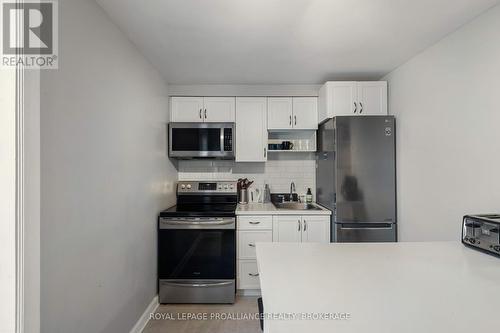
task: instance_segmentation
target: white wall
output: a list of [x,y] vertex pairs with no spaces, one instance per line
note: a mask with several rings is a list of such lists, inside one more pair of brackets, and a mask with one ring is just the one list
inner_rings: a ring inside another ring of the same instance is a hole
[[400,237],[401,241],[438,240],[456,240],[460,238],[460,226],[462,215],[469,213],[500,212],[500,132],[498,128],[500,123],[500,103],[499,99],[500,85],[500,6],[497,6],[415,57],[385,77],[389,82],[389,99],[390,113],[397,117],[397,132],[398,202]]
[[1,69],[0,74],[0,181],[0,272],[0,333],[11,333],[15,331],[16,287],[16,264],[15,257],[16,249],[15,245],[16,235],[15,230],[16,205],[15,201],[16,177],[16,139],[15,135],[16,121],[16,112],[15,105],[16,97],[15,90],[16,82],[14,69]]
[[86,333],[91,332],[124,333],[130,330],[156,294],[156,225],[158,212],[175,203],[174,186],[178,175],[167,158],[166,141],[166,127],[168,108],[167,88],[160,76],[112,23],[98,5],[92,0],[66,0],[59,2],[59,60],[59,70],[43,71],[41,78],[41,297],[41,324],[43,333]]

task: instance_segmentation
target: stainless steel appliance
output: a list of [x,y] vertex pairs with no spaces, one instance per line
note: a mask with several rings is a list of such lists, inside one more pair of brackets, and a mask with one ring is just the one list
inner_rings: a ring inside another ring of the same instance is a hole
[[158,279],[159,299],[160,303],[234,303],[236,287],[235,281],[236,275],[236,222],[235,211],[237,203],[237,195],[236,182],[182,182],[177,183],[177,205],[160,213],[158,224]]
[[183,159],[202,158],[234,159],[234,123],[170,123],[168,127],[169,149],[169,156],[173,158]]
[[481,214],[477,215],[467,215],[463,217],[462,239],[462,243],[467,246],[477,249],[490,254],[500,256],[500,214]]
[[316,177],[317,187],[317,202],[332,211],[331,242],[397,242],[396,205],[395,144],[395,119],[391,116],[340,116],[329,120],[319,126],[318,133],[318,145]]

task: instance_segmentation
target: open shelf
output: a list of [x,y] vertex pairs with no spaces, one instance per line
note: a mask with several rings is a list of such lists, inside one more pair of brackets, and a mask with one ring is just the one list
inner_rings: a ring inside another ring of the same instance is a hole
[[284,141],[289,141],[293,144],[293,148],[288,150],[276,149],[269,149],[268,147],[268,152],[272,152],[276,153],[280,152],[287,153],[307,153],[316,152],[317,147],[316,142],[316,130],[294,130],[292,131],[285,131],[281,132],[275,131],[268,133],[268,144],[280,144]]

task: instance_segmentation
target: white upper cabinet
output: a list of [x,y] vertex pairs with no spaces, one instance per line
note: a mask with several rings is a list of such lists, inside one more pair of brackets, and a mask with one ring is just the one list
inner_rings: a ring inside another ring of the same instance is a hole
[[171,97],[171,111],[170,122],[235,122],[235,97]]
[[268,97],[268,130],[309,129],[313,130],[317,129],[318,120],[317,107],[317,97]]
[[292,97],[268,97],[268,129],[272,130],[287,129],[292,128]]
[[204,97],[204,122],[235,122],[235,97]]
[[171,97],[171,109],[170,120],[173,122],[203,122],[203,97]]
[[293,97],[293,129],[312,129],[314,130],[318,128],[318,118],[317,97]]
[[359,114],[364,115],[387,115],[387,81],[376,81],[374,82],[358,82],[357,98],[359,103]]
[[267,98],[263,97],[237,97],[236,100],[236,158],[236,162],[265,162],[267,158]]
[[331,117],[346,115],[387,115],[387,83],[384,81],[363,82],[347,81],[332,81],[324,84],[320,90],[318,100],[318,121],[321,122]]

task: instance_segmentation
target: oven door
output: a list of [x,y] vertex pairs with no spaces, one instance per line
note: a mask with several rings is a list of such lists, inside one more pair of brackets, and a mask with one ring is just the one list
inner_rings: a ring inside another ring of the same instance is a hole
[[234,123],[169,123],[169,156],[182,159],[197,158],[213,158],[230,159],[234,158],[234,144],[233,139],[234,127]]
[[184,219],[174,218],[161,218],[159,223],[158,256],[158,271],[160,280],[190,280],[194,279],[209,280],[234,280],[236,275],[236,268],[235,217],[215,219],[211,218]]

